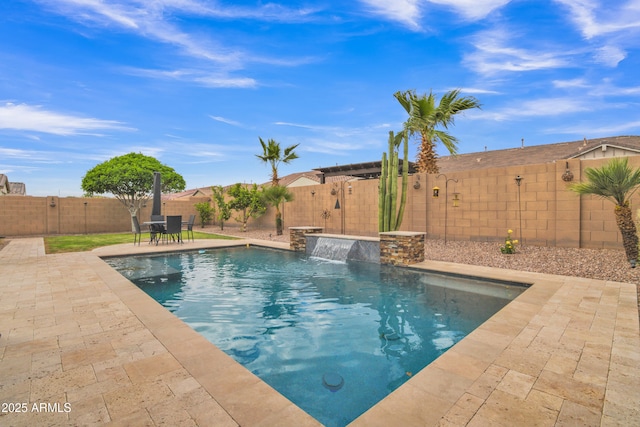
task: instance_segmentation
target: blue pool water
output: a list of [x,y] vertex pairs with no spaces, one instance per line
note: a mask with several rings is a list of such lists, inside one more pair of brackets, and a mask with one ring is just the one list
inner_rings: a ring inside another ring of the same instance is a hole
[[178,253],[147,257],[111,258],[106,261],[186,323],[308,413],[327,426],[344,426],[397,388],[490,317],[523,291],[524,287],[421,272],[369,263],[336,263],[291,252],[253,248],[213,249],[204,253]]

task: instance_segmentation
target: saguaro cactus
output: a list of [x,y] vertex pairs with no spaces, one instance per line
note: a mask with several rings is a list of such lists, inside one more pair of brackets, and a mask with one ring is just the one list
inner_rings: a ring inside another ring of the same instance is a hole
[[[403,218],[406,201],[408,181],[408,134],[403,131],[394,136],[394,131],[389,131],[389,144],[388,153],[383,153],[382,158],[381,173],[379,187],[379,232],[399,230]],[[397,208],[399,157],[398,149],[402,141],[404,145],[402,172],[401,196],[398,210]]]

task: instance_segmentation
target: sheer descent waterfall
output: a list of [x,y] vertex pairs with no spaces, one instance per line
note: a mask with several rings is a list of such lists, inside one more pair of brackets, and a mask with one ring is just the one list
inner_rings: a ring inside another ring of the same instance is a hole
[[343,262],[350,261],[362,261],[375,263],[379,263],[380,245],[378,239],[364,238],[356,236],[350,236],[319,234],[306,234],[305,252],[310,256]]
[[319,237],[311,253],[311,256],[327,259],[346,262],[349,254],[356,242],[355,240],[327,238],[325,237]]

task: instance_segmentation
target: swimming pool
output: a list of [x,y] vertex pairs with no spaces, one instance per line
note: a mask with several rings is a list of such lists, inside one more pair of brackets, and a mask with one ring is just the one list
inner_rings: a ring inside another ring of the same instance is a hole
[[334,263],[291,252],[251,248],[215,249],[204,253],[178,253],[145,257],[113,258],[106,261],[194,329],[326,426],[341,426],[347,424],[398,387],[491,316],[523,291],[523,287],[420,272],[409,269],[382,266],[368,263]]

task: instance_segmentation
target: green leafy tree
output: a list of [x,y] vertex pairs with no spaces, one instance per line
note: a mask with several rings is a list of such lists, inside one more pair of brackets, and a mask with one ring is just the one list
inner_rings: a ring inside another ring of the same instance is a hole
[[263,150],[263,155],[256,155],[262,162],[270,164],[272,169],[271,178],[271,182],[273,186],[279,185],[278,168],[281,162],[287,164],[298,157],[294,150],[298,147],[299,143],[286,148],[282,151],[279,143],[272,139],[268,139],[267,144],[259,136],[259,140]]
[[155,158],[138,153],[131,153],[115,157],[97,165],[88,171],[82,179],[81,186],[86,195],[90,197],[99,194],[111,194],[123,204],[129,211],[132,217],[137,216],[140,209],[153,195],[154,172],[160,172],[162,177],[162,192],[167,193],[180,191],[184,190],[186,184],[182,176],[177,173],[174,169],[161,163]]
[[211,220],[215,210],[208,202],[201,202],[194,205],[198,213],[202,228],[204,228],[206,223],[207,223]]
[[254,184],[248,188],[244,184],[237,183],[226,192],[233,198],[229,203],[230,208],[237,211],[239,215],[236,219],[237,221],[242,223],[241,231],[246,232],[247,227],[247,223],[250,218],[256,218],[263,214],[266,210],[264,199],[256,184]]
[[280,205],[284,202],[289,202],[293,200],[294,196],[286,187],[275,185],[263,189],[263,197],[266,203],[274,207],[276,211],[275,218],[276,229],[277,235],[283,235],[283,227],[282,214],[280,210]]
[[630,199],[640,185],[640,168],[633,170],[628,164],[628,158],[616,158],[599,168],[586,168],[585,173],[587,181],[576,183],[569,186],[570,190],[582,195],[594,195],[611,201],[616,205],[614,210],[617,224],[622,236],[624,249],[631,266],[635,267],[638,257],[638,236],[630,204]]
[[222,186],[212,186],[212,192],[214,201],[217,207],[216,217],[220,222],[220,229],[223,230],[225,221],[227,221],[231,216],[231,209],[229,205],[225,200],[224,195],[224,190]]
[[[421,142],[416,161],[416,167],[419,172],[439,173],[435,143],[439,140],[452,155],[457,154],[457,139],[446,131],[454,122],[455,115],[469,109],[482,107],[476,98],[468,96],[460,96],[460,90],[455,90],[445,93],[436,106],[436,97],[432,92],[419,96],[412,90],[401,92],[397,91],[394,96],[410,116],[405,123],[405,129],[412,135],[420,135]],[[436,129],[442,126],[445,130]]]

